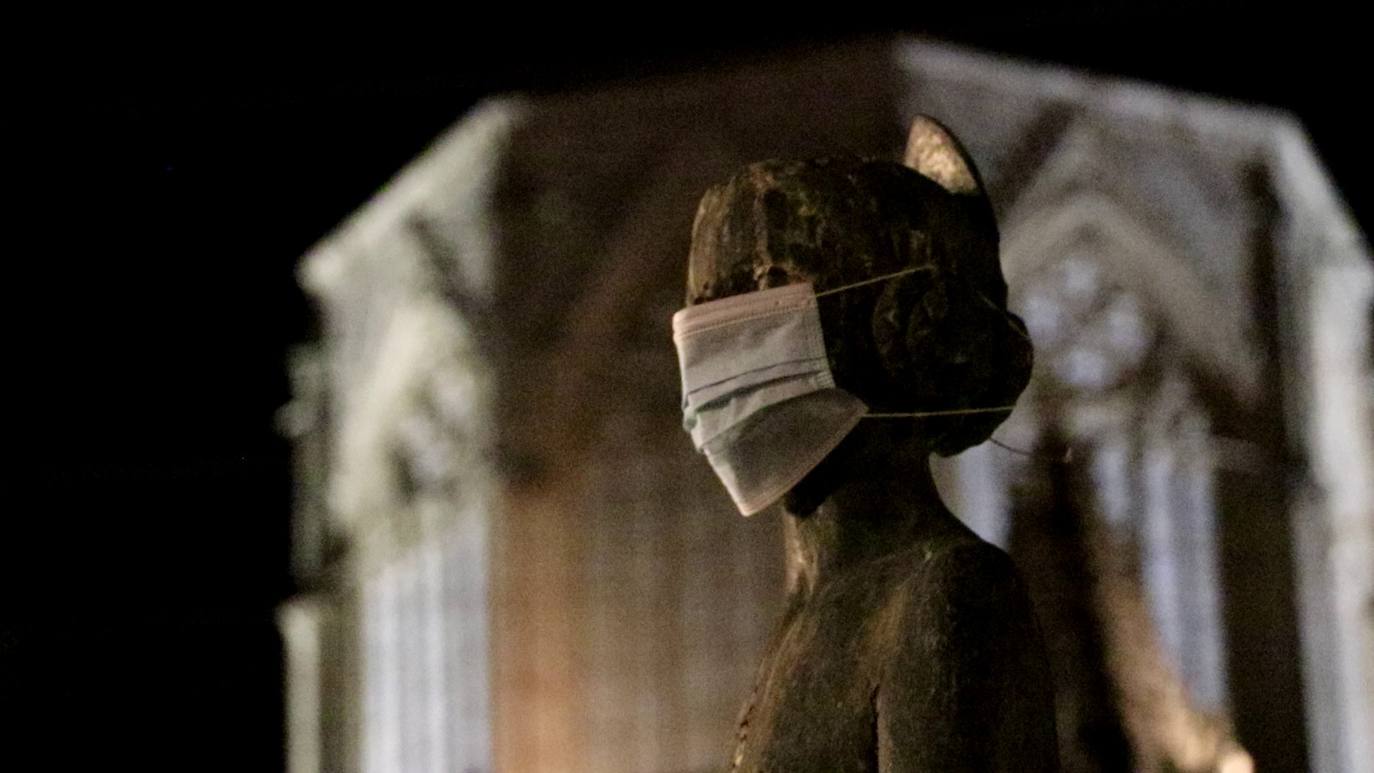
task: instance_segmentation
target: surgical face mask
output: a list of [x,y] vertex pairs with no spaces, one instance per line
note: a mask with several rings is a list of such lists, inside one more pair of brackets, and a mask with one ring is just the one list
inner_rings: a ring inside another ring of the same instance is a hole
[[751,515],[774,503],[834,449],[867,411],[867,406],[855,396],[835,387],[824,345],[816,296],[809,282],[738,295],[682,309],[672,319],[682,378],[684,425],[699,452],[703,453],[742,514]]
[[1010,411],[1011,407],[895,414],[872,414],[862,400],[835,386],[824,344],[817,297],[912,273],[921,269],[909,269],[816,294],[808,282],[737,295],[681,309],[673,316],[673,335],[681,368],[684,424],[699,452],[703,453],[741,513],[750,516],[776,502],[832,452],[862,418],[914,417],[990,411]]

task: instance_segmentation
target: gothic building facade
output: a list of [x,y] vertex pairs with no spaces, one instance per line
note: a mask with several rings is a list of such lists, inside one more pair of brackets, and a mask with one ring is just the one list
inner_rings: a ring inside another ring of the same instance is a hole
[[1009,549],[1029,579],[1054,662],[1066,770],[1245,770],[1374,771],[1374,409],[1370,325],[1374,286],[1367,247],[1291,116],[905,39],[840,46],[721,70],[551,97],[494,99],[475,109],[304,258],[299,276],[318,306],[322,336],[292,363],[296,397],[282,419],[298,450],[295,568],[303,592],[280,611],[287,652],[292,771],[695,771],[721,765],[735,713],[779,604],[783,579],[778,518],[740,519],[680,428],[678,381],[668,320],[681,303],[690,226],[700,192],[751,160],[848,154],[898,159],[911,117],[933,114],[967,142],[997,207],[1012,308],[1026,319],[1038,352],[1034,381],[994,443],[935,464],[950,507],[984,537]]

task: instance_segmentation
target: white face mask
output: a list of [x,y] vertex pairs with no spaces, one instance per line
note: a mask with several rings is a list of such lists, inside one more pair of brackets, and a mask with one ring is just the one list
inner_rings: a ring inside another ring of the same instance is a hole
[[[684,425],[699,452],[703,453],[743,516],[753,515],[777,501],[832,452],[862,418],[921,417],[1011,411],[1013,406],[905,413],[873,414],[859,398],[835,386],[826,353],[818,307],[818,295],[807,282],[737,295],[681,309],[672,318],[682,380]],[[823,296],[909,274],[922,269],[908,269],[825,291]]]
[[672,319],[682,377],[684,424],[698,450],[704,454],[742,514],[751,515],[771,505],[796,484],[843,440],[869,409],[861,400],[835,386],[825,349],[816,296],[810,283],[802,283],[738,295],[682,309]]

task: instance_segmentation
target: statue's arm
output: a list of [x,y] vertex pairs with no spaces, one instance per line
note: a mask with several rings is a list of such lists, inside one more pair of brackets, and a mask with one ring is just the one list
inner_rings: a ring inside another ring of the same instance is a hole
[[991,546],[982,543],[954,549],[932,559],[925,582],[909,584],[891,600],[894,625],[886,664],[876,698],[879,762],[882,773],[909,773],[932,771],[1012,771],[1042,773],[1059,770],[1051,684],[1043,647],[1024,587],[1008,556]]

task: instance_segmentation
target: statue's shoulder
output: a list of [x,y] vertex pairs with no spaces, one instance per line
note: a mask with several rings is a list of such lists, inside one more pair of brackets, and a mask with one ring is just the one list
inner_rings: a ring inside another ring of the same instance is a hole
[[942,533],[917,542],[883,560],[881,570],[895,580],[923,584],[952,585],[967,579],[977,585],[988,583],[999,584],[1019,579],[1011,558],[1000,548],[983,540],[968,530]]
[[889,744],[889,756],[913,769],[940,770],[1054,771],[1058,770],[1051,676],[1028,596],[1011,558],[999,548],[975,538],[930,544],[918,570],[892,593],[880,616],[882,635],[874,638],[873,659],[878,664],[877,695],[880,742]]
[[1031,605],[1024,584],[1012,560],[1003,550],[973,535],[969,534],[932,540],[915,546],[894,557],[894,565],[889,570],[891,593],[888,599],[889,612],[904,622],[904,627],[956,629],[961,633],[984,624],[1003,624],[1007,619],[1023,617]]
[[937,588],[956,595],[962,595],[966,590],[980,595],[989,590],[999,590],[1009,593],[1021,593],[1021,579],[1010,556],[1001,549],[975,536],[943,543],[928,563],[928,581]]

